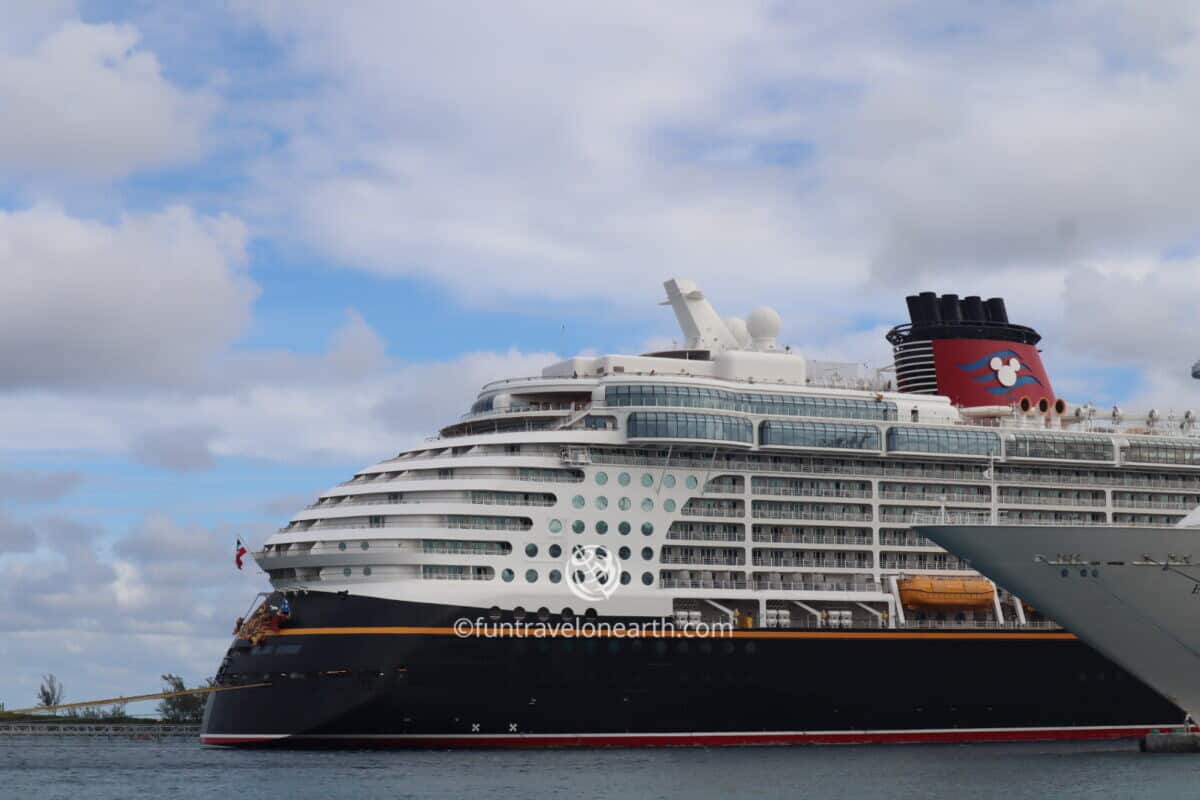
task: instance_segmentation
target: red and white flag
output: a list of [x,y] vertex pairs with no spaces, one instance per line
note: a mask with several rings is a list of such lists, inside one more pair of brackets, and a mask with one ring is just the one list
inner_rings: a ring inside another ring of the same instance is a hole
[[247,552],[247,549],[239,537],[236,544],[235,559],[236,566],[239,570],[243,569],[243,559]]

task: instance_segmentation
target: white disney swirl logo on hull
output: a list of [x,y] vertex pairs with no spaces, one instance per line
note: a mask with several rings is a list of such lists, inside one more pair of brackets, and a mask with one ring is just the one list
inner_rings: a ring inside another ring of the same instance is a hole
[[1015,385],[1017,381],[1017,374],[1021,367],[1020,362],[1018,358],[1011,358],[1006,361],[1000,357],[993,357],[989,363],[990,368],[995,372],[998,382],[1005,387],[1011,387]]
[[580,599],[591,602],[606,600],[612,596],[619,584],[621,565],[616,556],[605,547],[593,545],[573,545],[566,563],[566,583],[571,592]]

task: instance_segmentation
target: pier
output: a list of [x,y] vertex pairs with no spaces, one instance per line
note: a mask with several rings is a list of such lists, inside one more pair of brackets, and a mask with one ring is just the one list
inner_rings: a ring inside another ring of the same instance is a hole
[[150,740],[159,741],[172,738],[199,738],[200,724],[115,723],[72,721],[23,721],[19,722],[0,722],[0,737],[48,737],[87,737],[124,738],[134,740]]

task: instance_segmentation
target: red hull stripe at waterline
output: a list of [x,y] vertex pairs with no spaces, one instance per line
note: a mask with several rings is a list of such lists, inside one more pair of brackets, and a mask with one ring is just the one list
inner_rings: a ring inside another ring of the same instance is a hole
[[211,745],[260,745],[272,743],[323,744],[342,746],[430,748],[524,748],[722,746],[785,744],[952,743],[988,742],[1108,740],[1138,738],[1155,730],[1173,729],[1179,726],[1165,723],[1157,725],[1067,727],[1059,728],[932,729],[928,730],[872,731],[754,732],[700,733],[650,733],[544,734],[413,735],[391,734],[367,735],[301,735],[291,736],[275,734],[203,735],[201,743]]

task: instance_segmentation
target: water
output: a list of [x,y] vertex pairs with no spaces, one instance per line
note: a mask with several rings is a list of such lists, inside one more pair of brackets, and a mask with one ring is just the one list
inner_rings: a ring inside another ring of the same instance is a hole
[[201,747],[192,741],[162,742],[37,738],[0,740],[0,798],[103,800],[107,798],[221,798],[225,800],[293,800],[352,797],[356,800],[419,798],[525,798],[530,797],[719,799],[736,795],[748,797],[959,800],[985,798],[1179,798],[1200,795],[1200,755],[1141,755],[1135,743],[1087,743],[627,750],[450,752],[444,751],[240,751]]

